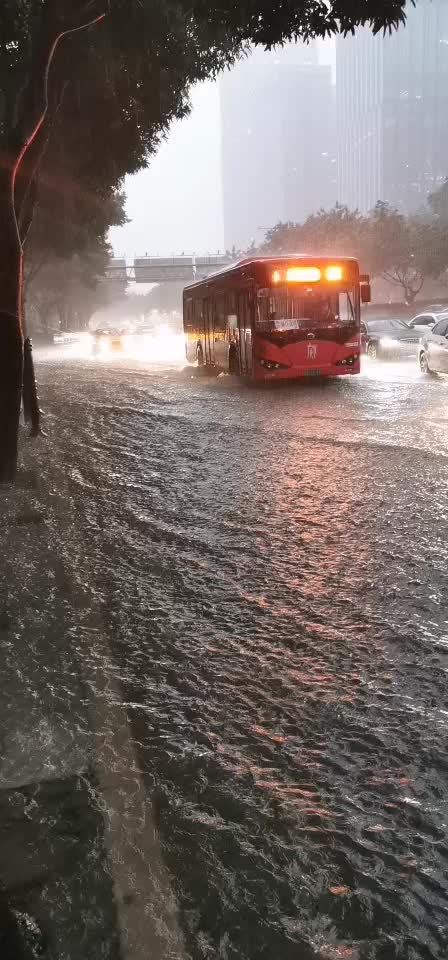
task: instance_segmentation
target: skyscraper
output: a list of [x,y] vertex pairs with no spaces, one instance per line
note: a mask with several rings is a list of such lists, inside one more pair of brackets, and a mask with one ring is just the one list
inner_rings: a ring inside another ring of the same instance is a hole
[[406,25],[389,36],[375,36],[365,27],[354,36],[337,40],[336,75],[338,143],[338,201],[366,213],[379,200],[386,201],[406,212],[412,212],[423,204],[428,193],[439,185],[448,175],[448,0],[420,0],[415,8],[408,4]]
[[252,241],[259,242],[266,229],[280,221],[301,220],[321,206],[332,206],[336,196],[336,155],[333,91],[330,67],[318,66],[316,46],[290,45],[281,50],[268,52],[258,50],[223,76],[220,84],[222,129],[222,160],[225,244],[227,249],[245,249]]

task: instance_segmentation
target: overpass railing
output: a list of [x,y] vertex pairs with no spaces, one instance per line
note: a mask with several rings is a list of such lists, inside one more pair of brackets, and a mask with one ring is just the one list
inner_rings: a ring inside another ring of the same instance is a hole
[[232,259],[226,254],[219,254],[215,255],[199,256],[147,257],[137,258],[131,263],[122,258],[115,258],[111,260],[107,269],[105,279],[110,280],[124,280],[139,283],[192,282],[196,279],[201,279],[219,271],[232,263]]

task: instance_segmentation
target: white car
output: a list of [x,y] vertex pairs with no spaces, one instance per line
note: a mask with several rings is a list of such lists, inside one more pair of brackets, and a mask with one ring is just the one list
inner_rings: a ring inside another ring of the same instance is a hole
[[439,320],[433,328],[427,328],[420,341],[418,352],[418,358],[421,371],[426,374],[434,374],[441,373],[448,374],[448,313],[439,316]]

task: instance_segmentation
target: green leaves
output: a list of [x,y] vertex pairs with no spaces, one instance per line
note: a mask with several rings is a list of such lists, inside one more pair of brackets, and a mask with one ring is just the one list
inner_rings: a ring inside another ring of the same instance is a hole
[[[262,44],[268,48],[294,38],[305,40],[319,36],[351,32],[358,26],[368,23],[375,32],[395,27],[405,19],[405,0],[242,0],[131,0],[14,0],[2,0],[0,7],[0,134],[8,134],[7,125],[15,114],[16,102],[32,68],[33,51],[44,22],[55,37],[61,29],[74,28],[105,11],[107,19],[100,29],[101,37],[105,37],[112,61],[122,61],[134,76],[145,74],[144,64],[165,68],[176,86],[214,75],[237,56],[246,43]],[[81,49],[88,41],[83,34],[67,42]],[[103,42],[97,36],[92,43]]]
[[237,4],[232,0],[220,0],[211,4],[206,0],[193,0],[191,6],[194,18],[205,20],[208,16],[209,21],[221,27],[227,26],[241,41],[256,43],[269,47],[290,39],[308,39],[327,36],[332,34],[353,32],[356,27],[367,24],[376,32],[398,26],[405,18],[405,0],[273,0],[246,0]]
[[448,266],[448,236],[446,231],[436,218],[423,215],[405,217],[387,204],[378,203],[370,216],[368,239],[366,251],[369,267],[373,275],[380,275],[403,288],[407,300],[412,300],[416,293],[420,291],[426,278],[438,278]]
[[328,254],[349,255],[357,256],[366,234],[367,228],[367,218],[363,217],[358,211],[351,211],[344,205],[337,204],[331,211],[321,210],[311,216],[302,224],[279,224],[267,233],[266,240],[266,250],[281,253],[291,253],[299,251],[305,253],[314,253],[318,249],[322,255]]

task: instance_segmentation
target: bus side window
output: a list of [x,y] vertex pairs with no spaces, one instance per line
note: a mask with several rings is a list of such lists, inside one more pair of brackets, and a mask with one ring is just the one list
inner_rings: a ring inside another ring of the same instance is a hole
[[192,298],[188,298],[186,301],[185,322],[185,325],[188,330],[191,330],[193,326],[193,303]]
[[202,300],[198,298],[194,302],[194,309],[193,326],[195,330],[199,333],[203,331],[204,324],[203,319]]
[[[236,299],[235,292],[232,290],[227,293],[225,300],[225,310],[227,319],[236,313]],[[228,321],[227,325],[228,326]]]
[[215,311],[214,315],[215,321],[215,332],[220,334],[224,334],[226,330],[226,311],[225,298],[222,294],[216,298],[214,306],[215,306]]

